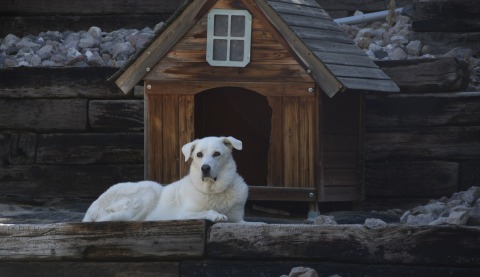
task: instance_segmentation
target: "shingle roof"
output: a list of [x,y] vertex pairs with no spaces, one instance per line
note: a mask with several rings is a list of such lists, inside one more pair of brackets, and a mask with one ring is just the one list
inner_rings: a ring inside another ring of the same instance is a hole
[[[339,92],[349,90],[395,92],[399,91],[398,86],[361,50],[355,45],[353,41],[328,14],[319,5],[315,0],[248,0],[258,6],[264,15],[284,38],[296,55],[297,60],[311,71],[312,76],[325,93],[331,97]],[[197,19],[205,13],[209,8],[215,4],[216,0],[189,0],[184,3],[165,25],[150,41],[143,50],[139,53],[121,70],[111,77],[124,92],[128,91],[147,74],[143,69],[154,65],[168,52],[168,48],[158,49],[165,39],[165,34],[169,28],[173,28],[177,18],[184,13],[189,13]],[[183,26],[182,30],[186,32],[191,26]],[[194,20],[188,20],[187,24],[194,24]],[[173,41],[169,41],[170,46]]]

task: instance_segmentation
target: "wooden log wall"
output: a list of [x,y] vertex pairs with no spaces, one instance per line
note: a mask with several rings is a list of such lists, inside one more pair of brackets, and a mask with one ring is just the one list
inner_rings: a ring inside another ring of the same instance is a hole
[[322,276],[413,276],[479,276],[480,246],[477,242],[480,238],[480,228],[457,226],[405,226],[391,225],[372,229],[361,225],[332,225],[328,226],[287,224],[213,224],[203,220],[132,222],[68,223],[42,224],[0,225],[0,273],[1,277],[20,276],[89,276],[93,274],[103,276],[236,276],[280,276],[289,273],[293,267],[302,266],[313,268]]
[[107,84],[105,80],[117,70],[112,68],[8,68],[0,70],[0,159],[0,199],[15,199],[61,197],[96,197],[114,183],[121,181],[133,181],[143,179],[143,99],[137,99],[130,95],[125,96],[114,84]]
[[464,190],[473,185],[479,185],[480,179],[480,92],[452,92],[450,93],[432,93],[400,94],[388,97],[369,97],[366,102],[366,194],[367,198],[381,198],[390,197],[395,198],[424,197],[429,198],[450,195],[457,190]]

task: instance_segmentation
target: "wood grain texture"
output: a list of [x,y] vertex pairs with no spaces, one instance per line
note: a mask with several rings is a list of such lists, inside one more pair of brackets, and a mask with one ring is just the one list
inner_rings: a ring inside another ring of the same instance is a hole
[[39,136],[36,164],[61,164],[65,165],[70,164],[111,164],[134,163],[142,164],[143,160],[143,133],[83,133],[79,134],[65,133],[57,133],[53,134],[43,134]]
[[96,276],[135,276],[152,277],[161,275],[167,277],[178,277],[180,273],[180,263],[175,261],[171,262],[121,262],[116,261],[112,262],[4,262],[0,263],[0,275],[3,277],[13,277],[20,276],[24,277],[45,276],[68,276],[73,277]]
[[127,222],[74,223],[63,223],[39,225],[20,225],[0,226],[0,240],[2,247],[0,251],[0,261],[19,261],[23,260],[36,261],[101,261],[129,259],[155,260],[164,259],[201,257],[204,253],[204,247],[206,224],[205,220],[190,220],[186,221]]
[[93,130],[100,131],[143,131],[144,127],[144,100],[91,100],[89,103],[88,115],[89,125]]
[[35,67],[14,67],[0,69],[0,98],[6,98],[10,99],[19,98],[25,99],[30,98],[79,98],[100,99],[104,98],[115,99],[127,97],[116,88],[114,84],[106,82],[106,79],[118,69],[105,67],[69,67],[57,68]]
[[230,224],[214,224],[211,229],[207,244],[207,252],[210,257],[222,259],[230,259],[248,256],[252,259],[277,259],[293,257],[300,259],[305,258],[323,261],[357,263],[385,263],[399,265],[412,265],[473,266],[480,262],[479,245],[470,242],[480,239],[480,232],[479,228],[463,227],[430,227],[388,226],[384,228],[370,229],[357,225],[317,226],[313,225],[279,225],[275,224],[246,226]]
[[424,197],[430,197],[435,198],[450,195],[458,190],[458,183],[459,163],[448,161],[434,160],[432,161],[421,161],[369,162],[366,163],[366,187],[365,192],[367,197],[413,197],[417,198]]
[[460,61],[455,58],[437,58],[435,59],[424,59],[393,61],[377,61],[376,63],[387,75],[391,77],[400,88],[402,92],[415,92],[420,93],[450,91],[458,91],[465,90],[468,86],[470,75],[467,63]]
[[87,131],[87,99],[28,99],[24,100],[20,99],[0,99],[0,128],[7,129],[11,129],[45,131]]

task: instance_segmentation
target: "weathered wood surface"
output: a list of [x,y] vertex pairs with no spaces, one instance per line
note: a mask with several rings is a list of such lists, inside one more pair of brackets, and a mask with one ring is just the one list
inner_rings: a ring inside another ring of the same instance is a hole
[[[358,10],[366,13],[371,12],[379,11],[388,9],[387,6],[390,0],[364,0],[360,1],[356,0],[316,0],[325,10],[330,11],[348,11],[352,13]],[[409,4],[411,4],[411,0],[396,0],[397,7],[403,7]]]
[[53,134],[44,134],[39,136],[36,164],[111,164],[134,163],[141,164],[143,161],[144,141],[142,133],[82,133],[78,134],[74,133],[57,133]]
[[7,129],[29,130],[46,131],[64,130],[75,131],[85,131],[87,128],[87,99],[28,99],[24,100],[18,99],[0,99],[0,129]]
[[31,164],[35,163],[37,146],[38,144],[38,137],[36,133],[26,132],[6,131],[4,132],[0,132],[0,161],[2,166],[15,165],[22,165]]
[[42,199],[63,197],[68,198],[75,197],[96,198],[112,185],[119,182],[144,180],[144,169],[143,164],[104,164],[82,165],[37,165],[20,165],[4,166],[0,167],[0,198],[17,197],[27,199]]
[[173,13],[180,4],[179,0],[163,0],[160,2],[153,0],[132,0],[126,1],[112,0],[74,0],[66,2],[59,0],[38,1],[32,0],[16,0],[14,1],[6,1],[2,7],[1,14],[19,14],[38,15],[43,14],[47,15],[58,14],[73,14],[78,15],[101,14],[125,14],[129,13],[138,14],[148,14],[157,13],[160,8],[163,12]]
[[181,273],[183,277],[198,276],[281,276],[289,274],[293,267],[306,267],[315,269],[319,276],[338,276],[361,277],[369,276],[372,277],[382,277],[386,276],[393,277],[423,277],[427,276],[448,277],[457,277],[475,276],[480,275],[480,268],[476,267],[468,267],[462,268],[443,266],[438,266],[434,267],[418,265],[406,266],[396,266],[380,264],[362,264],[325,262],[308,260],[288,260],[286,259],[273,261],[256,259],[255,261],[249,260],[236,261],[230,260],[212,260],[184,261],[181,265]]
[[110,131],[142,131],[144,128],[144,100],[91,100],[89,103],[88,115],[89,121],[89,125],[93,130]]
[[126,222],[74,223],[63,223],[39,225],[0,225],[0,261],[97,261],[126,260],[130,261],[141,260],[159,260],[203,257],[205,250],[205,245],[207,222],[203,220],[187,220],[185,221]]
[[0,13],[0,37],[12,33],[18,36],[30,34],[36,34],[49,30],[57,30],[62,32],[68,30],[74,31],[87,30],[92,26],[97,26],[107,32],[124,28],[129,28],[142,29],[148,26],[152,28],[157,24],[168,19],[174,12],[182,2],[177,0],[167,0],[159,1],[145,0],[137,1],[133,0],[119,1],[108,1],[104,0],[98,1],[91,0],[85,1],[75,0],[66,2],[57,0],[47,1],[17,0],[19,1],[10,1],[3,3]]
[[470,76],[467,64],[454,58],[437,58],[433,59],[420,59],[392,61],[376,61],[376,63],[400,88],[402,92],[415,92],[420,93],[450,91],[459,91],[464,90],[468,87]]
[[459,33],[445,32],[440,31],[436,32],[412,32],[411,40],[420,40],[425,45],[431,46],[431,54],[435,55],[439,55],[444,54],[450,51],[455,47],[470,48],[476,53],[479,51],[480,47],[478,43],[480,40],[480,32],[465,32]]
[[366,154],[370,161],[380,160],[382,161],[411,160],[449,158],[465,159],[480,158],[480,126],[464,126],[460,127],[445,127],[423,128],[404,130],[396,130],[388,132],[366,133]]
[[232,259],[244,257],[251,259],[280,259],[291,258],[333,262],[352,263],[365,263],[399,265],[450,266],[454,267],[477,266],[480,262],[480,244],[474,243],[480,239],[480,228],[470,227],[430,227],[388,226],[384,228],[371,229],[358,225],[343,225],[329,226],[307,225],[252,225],[216,224],[211,227],[207,244],[207,253],[209,257],[216,259]]
[[81,68],[77,67],[57,68],[53,68],[17,67],[12,68],[4,68],[0,69],[0,98],[83,98],[98,99],[105,98],[114,99],[127,97],[112,83],[107,83],[106,79],[118,70],[116,68],[102,67],[95,67]]
[[78,277],[93,276],[131,276],[154,277],[159,276],[172,277],[176,277],[180,276],[180,262],[127,262],[124,261],[120,262],[0,262],[0,276],[5,277],[17,277],[60,276]]
[[480,31],[480,20],[479,16],[480,10],[480,3],[477,1],[451,0],[416,0],[414,4],[412,24],[412,29],[417,32],[463,32]]
[[450,195],[458,190],[458,184],[459,162],[437,160],[433,161],[416,161],[372,162],[368,161],[366,164],[365,175],[366,184],[365,193],[367,197],[417,197],[415,198],[426,197],[436,198],[444,196]]
[[421,95],[423,94],[404,94],[394,95],[384,98],[369,97],[366,102],[366,122],[367,132],[384,131],[391,129],[398,128],[404,129],[409,128],[433,126],[474,126],[480,124],[480,93],[466,93],[436,93]]

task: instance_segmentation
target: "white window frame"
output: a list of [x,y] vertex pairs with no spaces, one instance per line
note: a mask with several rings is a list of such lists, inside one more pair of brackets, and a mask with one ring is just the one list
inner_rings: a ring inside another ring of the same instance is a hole
[[[250,61],[251,41],[251,34],[252,16],[248,11],[244,10],[213,9],[208,15],[207,32],[207,48],[206,59],[209,64],[213,66],[245,67]],[[230,37],[231,25],[231,15],[236,16],[245,16],[245,22],[244,37]],[[243,61],[230,61],[230,40],[243,40],[244,44]],[[228,32],[227,36],[214,36],[215,16],[218,15],[224,15],[228,16]],[[226,56],[227,60],[214,60],[213,57],[214,50],[213,48],[215,39],[227,40],[227,52]]]

